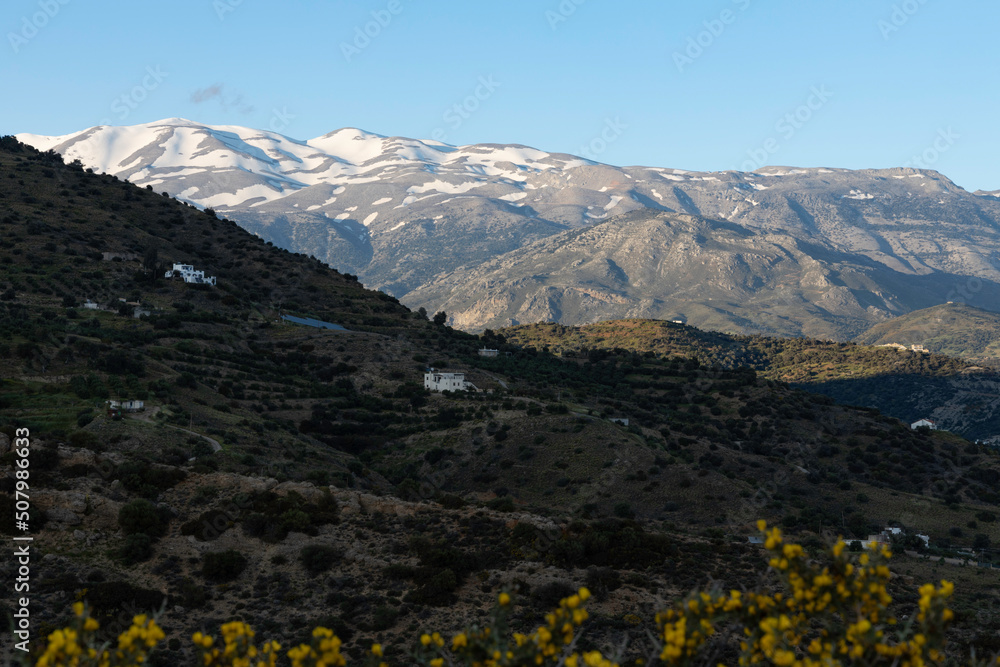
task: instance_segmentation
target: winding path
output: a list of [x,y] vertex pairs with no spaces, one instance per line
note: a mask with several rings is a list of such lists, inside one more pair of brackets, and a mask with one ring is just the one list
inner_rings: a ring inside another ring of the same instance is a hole
[[158,405],[147,412],[139,413],[127,413],[128,417],[134,419],[153,425],[175,429],[203,439],[211,445],[213,453],[221,451],[222,447],[218,441],[206,435],[202,434],[177,426],[154,422],[153,417],[159,412],[160,408]]

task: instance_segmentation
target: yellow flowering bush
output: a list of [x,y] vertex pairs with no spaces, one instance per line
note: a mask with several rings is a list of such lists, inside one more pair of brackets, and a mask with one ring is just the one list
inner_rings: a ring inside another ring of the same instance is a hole
[[118,636],[117,649],[98,645],[96,633],[99,628],[98,622],[89,615],[89,611],[81,601],[73,604],[74,620],[71,626],[50,633],[45,650],[35,663],[37,667],[131,667],[144,664],[148,653],[166,636],[155,620],[143,615],[135,616],[130,628]]
[[[918,607],[909,618],[898,619],[889,609],[892,599],[888,592],[890,551],[886,548],[856,555],[849,554],[842,539],[832,545],[823,561],[811,560],[799,545],[786,542],[779,529],[757,524],[765,536],[770,568],[782,581],[773,591],[699,591],[656,616],[656,632],[644,656],[633,661],[638,666],[660,662],[669,667],[721,664],[712,656],[732,655],[740,665],[775,665],[779,667],[918,667],[945,665],[946,632],[955,615],[946,605],[954,586],[946,581],[920,586]],[[584,606],[591,594],[583,587],[544,617],[546,622],[529,634],[509,633],[507,617],[513,599],[503,592],[486,625],[469,627],[447,639],[438,632],[422,634],[404,663],[429,667],[617,667],[617,658],[577,648],[582,628],[589,616]],[[330,629],[320,627],[313,630],[310,643],[290,648],[281,661],[281,646],[274,641],[257,646],[253,630],[243,622],[230,622],[221,627],[221,641],[199,632],[191,637],[200,665],[208,667],[346,667],[341,641]],[[147,655],[165,635],[153,619],[136,615],[131,628],[119,636],[117,648],[95,646],[98,625],[82,603],[76,603],[74,624],[52,633],[36,665],[40,667],[130,667],[147,663]],[[373,644],[363,662],[363,667],[388,667],[381,644]],[[988,663],[970,658],[966,664],[985,667]],[[1000,656],[988,664],[1000,665]]]
[[690,596],[682,605],[657,615],[658,633],[663,642],[659,657],[667,666],[696,664],[705,645],[713,640],[720,627],[739,628],[739,665],[772,664],[782,667],[834,667],[842,665],[889,665],[901,667],[917,667],[944,663],[945,632],[955,616],[945,603],[955,589],[949,581],[921,586],[918,614],[902,623],[888,611],[892,599],[886,589],[892,573],[886,564],[893,554],[884,547],[851,559],[840,539],[829,550],[829,560],[821,564],[809,559],[800,545],[785,542],[780,529],[769,529],[762,520],[757,527],[766,534],[765,548],[771,554],[769,565],[783,579],[783,592],[703,592]]

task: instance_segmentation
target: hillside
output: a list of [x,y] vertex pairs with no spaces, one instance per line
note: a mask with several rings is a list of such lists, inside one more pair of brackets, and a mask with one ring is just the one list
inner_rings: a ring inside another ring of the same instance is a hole
[[885,345],[895,343],[907,345],[920,345],[933,352],[961,358],[977,363],[996,365],[1000,360],[1000,314],[980,309],[961,303],[948,303],[912,312],[876,325],[856,338],[857,342],[869,345]]
[[[5,138],[0,141],[0,397],[1,531],[13,533],[13,428],[30,428],[34,617],[41,632],[64,622],[71,601],[87,599],[111,633],[135,613],[165,607],[166,647],[152,664],[175,665],[184,661],[173,640],[238,616],[287,645],[318,623],[336,628],[355,658],[378,636],[400,657],[407,647],[391,639],[430,625],[455,628],[478,617],[501,589],[519,593],[513,626],[526,629],[569,587],[587,584],[599,592],[591,626],[593,642],[618,641],[624,631],[649,624],[652,608],[711,577],[734,588],[753,580],[761,555],[745,541],[756,518],[765,518],[816,544],[830,529],[858,538],[891,520],[931,536],[935,556],[999,541],[996,454],[947,433],[914,432],[896,420],[764,379],[751,370],[713,370],[696,362],[617,350],[568,358],[509,346],[497,358],[479,357],[475,350],[492,342],[436,324],[313,259],[279,250],[223,219],[106,175],[95,175]],[[974,623],[975,611],[995,598],[968,570],[956,567],[963,643],[987,642],[990,633]],[[420,384],[427,366],[466,372],[482,392],[432,395]],[[219,280],[215,288],[162,278],[173,263],[189,263]],[[105,399],[143,399],[145,411],[115,419],[105,411]],[[342,325],[347,332],[282,324],[289,313]],[[935,564],[903,555],[907,575],[930,580]]]
[[551,324],[538,324],[502,329],[497,333],[514,345],[529,346],[568,356],[587,354],[589,350],[623,350],[655,354],[668,358],[694,359],[709,367],[753,368],[760,376],[831,397],[840,403],[875,408],[908,424],[925,417],[934,418],[944,428],[969,438],[1000,442],[1000,373],[994,369],[975,367],[969,362],[939,354],[928,354],[891,348],[805,339],[739,336],[703,331],[677,323],[649,320],[623,320],[576,327]]
[[[471,331],[549,320],[575,325],[626,317],[683,318],[702,329],[848,340],[887,319],[950,300],[969,290],[971,304],[998,311],[1000,200],[988,193],[969,193],[936,171],[905,168],[878,170],[763,168],[755,172],[695,172],[658,166],[618,167],[516,144],[448,145],[345,128],[306,141],[239,126],[212,126],[177,118],[127,127],[99,126],[61,137],[18,135],[24,142],[82,161],[84,165],[219,212],[277,246],[313,256],[399,298],[406,306],[447,311],[455,325]],[[624,256],[616,248],[624,234],[641,251]],[[656,221],[659,213],[669,229],[641,228],[639,220]],[[585,238],[601,249],[592,257],[579,242]]]

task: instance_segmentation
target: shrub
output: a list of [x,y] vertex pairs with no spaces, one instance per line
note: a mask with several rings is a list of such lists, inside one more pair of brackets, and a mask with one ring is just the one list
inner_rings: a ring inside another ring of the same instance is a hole
[[629,519],[634,518],[635,514],[630,504],[626,502],[616,503],[613,509],[615,516]]
[[165,533],[169,520],[165,512],[161,510],[145,499],[137,499],[126,504],[119,510],[118,519],[118,524],[126,535],[143,534],[152,538],[160,537]]
[[396,623],[400,613],[397,609],[385,605],[381,605],[375,609],[373,616],[372,631],[383,631],[392,628]]
[[573,587],[568,583],[561,581],[553,581],[537,587],[532,591],[531,596],[537,607],[543,609],[547,609],[552,607],[558,603],[560,599],[570,596],[575,592]]
[[513,501],[508,495],[503,497],[494,499],[488,502],[488,506],[492,509],[503,512],[513,512],[515,508]]
[[147,535],[143,533],[134,533],[126,537],[125,543],[118,552],[118,557],[124,565],[131,565],[148,560],[152,556],[153,552],[152,546],[153,540]]
[[621,579],[617,571],[607,567],[592,567],[588,568],[586,579],[586,587],[600,597],[621,587]]
[[209,579],[220,582],[232,581],[238,577],[244,570],[249,562],[240,552],[233,550],[229,550],[221,552],[210,552],[203,555],[202,575]]
[[299,559],[308,572],[314,576],[330,569],[333,565],[340,557],[340,552],[335,548],[329,545],[311,544],[302,548]]
[[403,599],[407,602],[420,605],[444,606],[454,601],[453,591],[457,589],[460,582],[455,572],[449,568],[438,571],[422,582],[422,585],[406,594]]

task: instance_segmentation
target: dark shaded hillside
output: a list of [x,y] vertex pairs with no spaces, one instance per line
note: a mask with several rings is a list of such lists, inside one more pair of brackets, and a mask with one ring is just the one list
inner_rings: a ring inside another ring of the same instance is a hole
[[593,349],[618,349],[652,353],[671,358],[692,358],[707,366],[752,368],[765,377],[829,396],[839,403],[872,407],[909,423],[924,417],[933,417],[949,429],[974,439],[1000,436],[1000,375],[996,370],[973,367],[969,362],[939,354],[927,354],[893,348],[795,338],[773,338],[758,336],[737,336],[703,331],[675,323],[650,320],[624,320],[574,327],[551,324],[525,326],[500,330],[512,344],[532,346],[565,355],[584,354]]
[[[917,432],[875,411],[841,406],[748,369],[718,370],[696,360],[620,350],[593,350],[565,355],[509,346],[496,358],[479,357],[476,349],[496,342],[443,327],[311,259],[271,247],[229,223],[144,189],[92,174],[7,140],[0,140],[0,476],[0,532],[12,533],[13,428],[29,427],[32,440],[32,528],[39,556],[33,612],[46,628],[64,621],[70,600],[87,599],[107,625],[168,602],[162,623],[173,639],[239,615],[287,645],[318,623],[337,628],[356,658],[379,632],[409,632],[425,623],[457,626],[476,617],[501,589],[520,590],[515,627],[527,629],[560,590],[587,583],[603,590],[594,617],[595,642],[615,638],[633,612],[648,626],[652,607],[711,576],[737,588],[749,579],[758,559],[744,538],[759,517],[816,543],[831,529],[857,538],[891,520],[926,533],[949,554],[983,540],[1000,541],[995,515],[1000,463],[992,452],[949,434]],[[433,394],[422,388],[427,366],[464,372],[483,391]],[[215,288],[162,279],[164,265],[185,261],[219,278]],[[291,313],[343,324],[350,333],[281,324],[279,315]],[[146,411],[116,419],[105,411],[107,399],[141,399]],[[169,648],[152,664],[181,665],[182,658]]]

